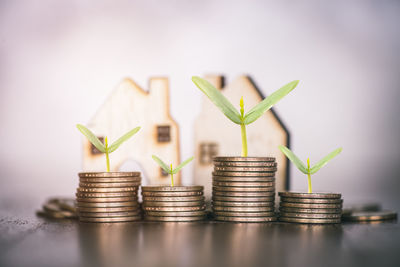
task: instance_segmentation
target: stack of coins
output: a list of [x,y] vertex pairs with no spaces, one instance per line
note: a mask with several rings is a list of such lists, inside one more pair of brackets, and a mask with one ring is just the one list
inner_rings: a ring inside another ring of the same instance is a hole
[[37,215],[43,217],[51,219],[76,219],[77,215],[75,206],[75,200],[70,198],[51,198],[44,203],[42,207],[44,209],[37,211]]
[[203,194],[204,188],[203,186],[142,186],[142,193],[144,216],[145,220],[152,221],[175,222],[186,222],[203,220],[206,218],[205,201]]
[[342,206],[343,201],[341,198],[341,194],[331,193],[307,193],[285,192],[279,192],[280,200],[280,205],[279,210],[280,212],[279,221],[287,222],[317,224],[332,224],[341,222]]
[[86,172],[84,173],[79,173],[80,181],[76,195],[78,216],[80,221],[87,222],[117,222],[136,221],[141,219],[141,210],[138,201],[138,188],[141,182],[140,172]]
[[214,162],[212,204],[212,208],[215,219],[220,221],[241,222],[267,222],[276,221],[274,199],[275,201],[275,173],[277,169],[277,164],[274,157],[214,157]]

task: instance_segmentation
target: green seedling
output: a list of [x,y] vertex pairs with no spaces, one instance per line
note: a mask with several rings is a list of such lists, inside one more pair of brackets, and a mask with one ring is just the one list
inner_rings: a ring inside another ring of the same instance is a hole
[[122,143],[126,141],[139,131],[141,127],[137,127],[131,130],[125,134],[109,146],[108,145],[108,141],[107,137],[105,137],[104,142],[104,144],[88,129],[84,126],[80,124],[76,124],[77,128],[99,151],[106,154],[107,173],[108,172],[110,172],[110,167],[109,154],[115,151]]
[[246,131],[246,125],[248,125],[255,121],[260,117],[274,105],[285,96],[295,88],[299,82],[298,80],[293,81],[285,85],[273,93],[251,109],[245,115],[244,110],[244,102],[242,97],[240,101],[240,112],[236,109],[222,93],[211,84],[207,81],[197,76],[193,76],[192,80],[199,89],[222,111],[226,117],[236,124],[240,125],[241,129],[242,145],[242,157],[247,157],[248,153]]
[[171,163],[170,166],[169,166],[161,160],[161,159],[154,155],[152,155],[153,160],[167,173],[171,175],[171,184],[172,188],[174,186],[174,182],[173,175],[177,173],[186,165],[191,161],[195,158],[193,157],[191,157],[187,159],[176,167],[174,170]]
[[314,174],[324,166],[342,151],[342,147],[335,150],[326,156],[317,163],[314,166],[310,168],[310,161],[308,157],[307,162],[307,166],[289,149],[286,147],[280,144],[279,148],[290,160],[300,171],[308,176],[308,193],[312,193],[311,174]]

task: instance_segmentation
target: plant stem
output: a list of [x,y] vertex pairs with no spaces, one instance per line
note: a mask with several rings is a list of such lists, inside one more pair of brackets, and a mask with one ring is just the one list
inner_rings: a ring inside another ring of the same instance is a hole
[[247,157],[248,153],[247,146],[247,141],[246,130],[246,126],[245,124],[241,124],[241,128],[242,144],[242,155],[240,156],[245,157]]
[[106,160],[107,168],[107,172],[110,172],[110,163],[109,158],[108,145],[108,141],[106,136],[105,139],[105,148]]
[[311,179],[311,175],[312,174],[308,173],[308,193],[312,193],[312,188]]
[[171,163],[171,186],[174,187],[173,173],[172,170],[173,170],[172,165]]

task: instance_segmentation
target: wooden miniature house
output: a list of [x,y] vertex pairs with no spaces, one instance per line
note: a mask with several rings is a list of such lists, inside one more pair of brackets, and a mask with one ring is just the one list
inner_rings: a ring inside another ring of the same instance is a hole
[[[167,78],[151,78],[149,84],[149,91],[145,91],[130,79],[126,79],[116,88],[105,102],[99,109],[87,125],[89,129],[96,133],[102,141],[106,135],[110,144],[122,135],[137,126],[141,126],[141,130],[134,136],[122,145],[114,152],[110,154],[111,171],[125,170],[134,171],[141,171],[143,180],[141,184],[170,184],[169,177],[153,160],[151,155],[154,154],[176,165],[180,162],[179,155],[179,129],[177,124],[170,115],[169,108],[169,90]],[[105,171],[106,166],[106,162],[104,154],[100,153],[90,142],[85,139],[83,147],[83,171]],[[180,173],[175,176],[175,183],[180,184]]]
[[[205,194],[208,199],[211,197],[213,163],[211,159],[215,156],[241,156],[241,135],[240,126],[231,122],[204,94],[203,96],[201,112],[195,121],[195,143],[194,183],[204,185],[205,189]],[[287,157],[277,149],[280,144],[289,146],[289,133],[275,112],[271,109],[256,121],[246,127],[247,128],[248,150],[249,156],[271,156],[275,157],[278,164],[278,170],[276,173],[276,190],[280,191],[288,189],[289,174]],[[240,76],[228,85],[224,86],[222,76],[207,76],[205,78],[218,89],[239,109],[239,101],[243,95],[245,106],[245,112],[249,110],[265,98],[257,88],[250,78],[246,76]]]

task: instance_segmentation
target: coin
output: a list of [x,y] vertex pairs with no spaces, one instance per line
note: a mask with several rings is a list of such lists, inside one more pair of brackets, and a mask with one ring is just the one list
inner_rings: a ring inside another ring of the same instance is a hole
[[84,202],[78,201],[77,205],[79,209],[80,208],[84,207],[85,208],[107,208],[126,207],[139,207],[139,205],[137,201],[133,201],[117,202]]
[[151,211],[174,212],[181,212],[192,211],[205,210],[206,206],[204,205],[200,205],[202,206],[197,206],[179,207],[159,207],[143,206],[143,210],[146,211]]
[[214,176],[232,176],[237,177],[235,176],[250,177],[270,177],[275,176],[275,172],[246,172],[228,171],[213,171],[212,174]]
[[234,192],[275,192],[275,188],[274,186],[268,187],[236,187],[218,186],[213,186],[213,191],[218,191],[229,192],[227,191]]
[[220,216],[215,216],[215,220],[221,221],[238,222],[273,222],[277,220],[277,218],[275,217],[238,217]]
[[275,216],[275,212],[274,211],[266,212],[239,212],[221,211],[214,211],[214,213],[216,216],[220,216],[239,217],[270,217]]
[[276,209],[272,206],[264,206],[258,207],[260,206],[250,207],[236,207],[218,206],[214,205],[212,209],[213,209],[214,212],[217,211],[239,212],[270,212],[275,210]]
[[273,197],[231,197],[217,196],[213,195],[212,198],[215,201],[227,201],[238,202],[261,202],[274,201],[275,198]]
[[139,210],[133,211],[115,212],[81,212],[79,211],[78,213],[80,217],[100,217],[104,218],[111,217],[121,217],[136,216],[140,214],[141,212],[141,210],[137,209]]
[[145,196],[175,196],[179,197],[192,196],[201,196],[203,195],[203,191],[186,191],[188,192],[183,191],[179,192],[180,191],[172,192],[162,192],[146,191],[148,192],[142,191],[142,195]]
[[146,211],[145,214],[147,216],[152,216],[171,217],[183,217],[200,216],[204,216],[206,215],[206,211],[202,210],[198,211],[181,211],[177,212],[171,211]]
[[107,213],[120,212],[133,211],[140,210],[138,205],[135,206],[117,207],[78,207],[79,212],[94,212]]
[[98,187],[92,188],[85,188],[79,187],[78,186],[77,191],[81,193],[89,192],[98,193],[103,193],[122,192],[136,192],[138,189],[138,187],[127,187],[109,188],[96,188]]
[[173,192],[180,191],[178,192],[191,191],[200,191],[204,189],[204,187],[202,186],[142,186],[142,191],[145,192],[149,191],[168,192]]
[[240,197],[270,197],[275,196],[275,192],[274,191],[268,192],[237,192],[227,191],[229,192],[223,191],[213,191],[213,195],[217,196],[221,196]]
[[213,160],[215,162],[223,162],[230,161],[247,162],[274,162],[276,158],[272,157],[214,157]]
[[139,186],[141,182],[141,178],[139,177],[122,177],[118,178],[81,178],[78,180],[82,183],[132,183],[136,186]]
[[339,199],[341,198],[341,194],[331,193],[306,193],[288,192],[278,192],[279,196],[285,197],[304,198],[312,198],[335,199]]
[[341,214],[340,213],[332,214],[324,214],[302,213],[298,213],[282,212],[281,210],[280,215],[280,216],[285,217],[301,218],[312,219],[334,219],[341,218]]
[[223,167],[276,167],[278,163],[274,162],[243,162],[225,161],[215,161],[214,164],[214,166]]
[[122,202],[129,201],[129,202],[138,200],[138,197],[136,196],[132,196],[130,197],[95,197],[91,198],[87,197],[81,198],[82,197],[77,197],[78,205],[78,207],[80,203],[78,202]]
[[360,221],[358,222],[367,221],[375,221],[392,220],[397,219],[397,214],[396,212],[388,211],[382,210],[384,211],[377,211],[353,212],[350,214],[343,214],[342,220],[347,221]]
[[277,168],[275,167],[231,167],[233,166],[226,167],[218,166],[214,166],[214,171],[217,172],[253,172],[257,173],[262,172],[273,172],[277,171]]
[[184,222],[199,221],[203,220],[207,217],[205,216],[199,216],[181,217],[171,217],[153,216],[149,216],[145,215],[145,220],[150,221],[154,221],[173,222]]
[[279,220],[285,222],[303,223],[318,224],[334,224],[342,222],[340,218],[336,219],[311,219],[301,218],[283,217],[279,217]]
[[42,211],[40,210],[36,212],[37,215],[43,217],[51,219],[72,219],[77,218],[77,214],[73,212],[67,211]]
[[341,199],[326,199],[308,198],[296,198],[286,197],[282,197],[280,198],[282,202],[302,203],[319,204],[338,204],[343,202],[343,200]]
[[142,216],[140,215],[135,215],[137,216],[118,217],[108,217],[104,218],[94,217],[79,217],[79,220],[82,222],[104,222],[102,223],[109,222],[121,222],[136,221],[141,220]]
[[130,187],[134,187],[138,188],[139,185],[140,187],[140,181],[138,184],[137,182],[133,183],[129,182],[113,183],[87,183],[81,182],[80,184],[79,182],[79,187],[84,188],[113,188]]
[[137,196],[137,192],[135,191],[131,191],[133,192],[122,192],[104,193],[86,193],[80,192],[76,193],[76,196],[80,198],[87,198],[85,197],[92,198],[101,198],[120,197],[130,197]]
[[160,201],[169,202],[176,201],[180,201],[184,202],[185,201],[204,201],[204,196],[197,196],[179,197],[151,197],[143,196],[143,201]]
[[328,213],[341,213],[342,211],[340,208],[336,209],[314,209],[298,208],[280,207],[279,210],[283,212],[287,212],[304,213],[318,214],[323,213],[321,214]]
[[77,175],[81,178],[93,178],[91,177],[97,178],[101,178],[120,177],[136,177],[140,176],[140,172],[81,172]]
[[340,209],[342,208],[342,204],[316,204],[300,203],[282,202],[280,202],[280,207],[293,207],[297,208],[316,209]]
[[275,186],[275,182],[225,182],[213,181],[212,184],[213,186],[228,187],[271,187]]
[[148,207],[189,207],[200,206],[204,205],[204,200],[200,200],[202,201],[183,201],[179,202],[167,201],[147,201],[143,202],[143,208]]
[[223,207],[266,207],[273,207],[275,206],[274,202],[268,201],[261,202],[263,201],[257,202],[246,202],[234,201],[236,202],[228,201],[222,201],[214,200],[212,203],[212,204],[214,208],[218,206]]
[[276,180],[274,176],[268,177],[242,177],[238,176],[234,177],[228,177],[214,176],[212,177],[213,181],[224,182],[275,182],[275,180]]

